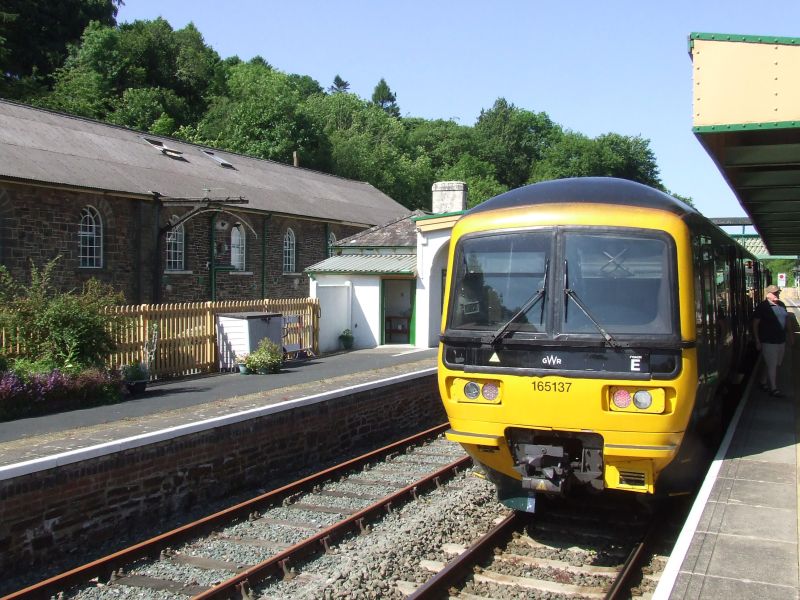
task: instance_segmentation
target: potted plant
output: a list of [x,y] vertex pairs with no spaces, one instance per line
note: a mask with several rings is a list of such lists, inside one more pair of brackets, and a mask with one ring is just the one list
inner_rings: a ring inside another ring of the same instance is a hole
[[121,377],[127,388],[131,394],[136,394],[143,393],[146,389],[147,382],[149,381],[149,371],[146,365],[141,362],[132,362],[121,367]]
[[245,353],[241,354],[236,354],[235,360],[241,374],[247,374],[251,372],[247,365],[247,360],[249,357],[249,353]]
[[263,338],[256,349],[247,357],[246,364],[247,368],[254,372],[262,374],[273,373],[279,373],[282,367],[283,361],[283,352],[281,347],[271,340]]
[[352,348],[354,340],[354,337],[351,330],[348,328],[343,330],[343,332],[339,335],[339,339],[344,349],[348,350]]

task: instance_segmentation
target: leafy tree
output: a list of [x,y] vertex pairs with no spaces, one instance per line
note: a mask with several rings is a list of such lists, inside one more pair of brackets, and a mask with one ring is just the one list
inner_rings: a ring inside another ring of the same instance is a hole
[[659,178],[655,158],[649,147],[649,141],[638,137],[630,137],[617,134],[606,134],[593,139],[578,133],[566,132],[554,143],[544,150],[542,158],[533,165],[529,182],[570,177],[593,176],[619,177],[652,186],[658,189],[664,189]]
[[427,120],[419,118],[407,118],[402,120],[407,132],[406,141],[409,152],[427,155],[431,161],[433,168],[439,170],[453,165],[458,162],[462,155],[467,154],[477,156],[478,152],[474,131],[471,127],[463,126],[451,120]]
[[320,129],[303,109],[303,99],[294,79],[259,62],[252,62],[235,65],[231,69],[227,83],[230,95],[216,98],[196,129],[199,136],[230,150],[287,163],[291,162],[294,150],[300,153],[304,166],[323,169],[327,166],[329,159],[327,142]]
[[378,106],[388,114],[394,117],[399,117],[400,113],[400,110],[396,102],[396,96],[391,90],[385,80],[382,77],[381,79],[374,89],[372,96],[372,103]]
[[289,74],[287,77],[289,83],[298,93],[303,100],[315,94],[322,94],[323,90],[319,83],[314,79],[307,75]]
[[46,78],[62,65],[67,57],[69,44],[77,42],[87,25],[93,21],[107,25],[114,25],[118,7],[122,4],[121,0],[4,0],[0,16],[0,35],[3,39],[0,45],[0,73],[6,81],[6,89],[13,94],[21,89],[13,83],[26,78]]
[[338,74],[334,78],[333,83],[328,89],[328,93],[341,93],[349,91],[350,85],[348,81],[342,79]]
[[482,110],[474,128],[480,151],[479,157],[495,166],[497,170],[497,178],[500,183],[511,188],[519,187],[528,180],[532,165],[542,157],[544,151],[552,141],[561,135],[561,129],[551,121],[546,113],[536,113],[516,107],[500,97],[489,110]]
[[161,88],[129,88],[123,92],[122,98],[117,104],[116,110],[109,116],[108,121],[127,127],[144,131],[153,131],[155,126],[161,135],[170,135],[174,132],[175,119],[172,114],[184,122],[187,111],[186,100],[176,95],[174,91]]
[[438,173],[437,179],[463,181],[467,183],[468,189],[468,208],[473,207],[498,194],[508,191],[507,187],[501,184],[496,180],[494,167],[485,161],[468,154],[463,154],[456,163]]
[[[64,66],[56,72],[54,92],[39,102],[53,108],[70,111],[81,110],[80,114],[146,130],[162,115],[178,125],[196,122],[206,111],[209,97],[226,93],[226,68],[216,53],[205,44],[201,35],[191,23],[181,30],[173,31],[168,22],[160,18],[153,21],[137,21],[114,28],[95,23],[90,24]],[[91,83],[83,91],[80,85],[84,80]]]

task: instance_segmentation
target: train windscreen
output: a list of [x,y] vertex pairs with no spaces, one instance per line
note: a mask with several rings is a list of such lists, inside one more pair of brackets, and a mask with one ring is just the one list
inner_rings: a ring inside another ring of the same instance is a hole
[[562,333],[597,333],[598,325],[615,334],[642,334],[655,335],[672,333],[673,297],[669,265],[671,250],[665,238],[645,235],[593,234],[582,232],[566,232],[564,244],[565,256],[565,287],[573,293],[569,297],[575,300],[565,303],[559,328]]
[[545,330],[546,305],[547,299],[543,292],[546,270],[549,263],[554,232],[549,231],[512,233],[484,236],[462,240],[460,245],[455,280],[454,296],[450,312],[449,327],[456,329],[479,330],[494,330],[507,324],[510,319],[520,313],[514,320],[513,327],[515,331],[539,332]]

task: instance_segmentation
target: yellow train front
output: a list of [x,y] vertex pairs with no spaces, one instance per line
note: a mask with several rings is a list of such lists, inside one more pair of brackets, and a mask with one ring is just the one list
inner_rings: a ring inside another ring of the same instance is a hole
[[701,441],[705,431],[720,432],[720,408],[714,394],[740,354],[752,303],[747,294],[746,256],[734,242],[689,206],[654,189],[628,181],[609,178],[578,178],[534,184],[493,198],[466,213],[454,227],[450,245],[439,362],[439,389],[451,424],[446,437],[461,444],[497,486],[499,499],[516,510],[534,510],[536,493],[564,493],[574,485],[654,494],[669,463],[690,463],[694,452],[684,440],[691,435]]

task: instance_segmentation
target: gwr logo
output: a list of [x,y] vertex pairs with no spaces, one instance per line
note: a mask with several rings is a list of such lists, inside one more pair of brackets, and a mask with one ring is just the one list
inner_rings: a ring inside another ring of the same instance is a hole
[[542,359],[542,364],[551,366],[558,365],[562,365],[562,360],[558,357],[554,355],[548,355]]

